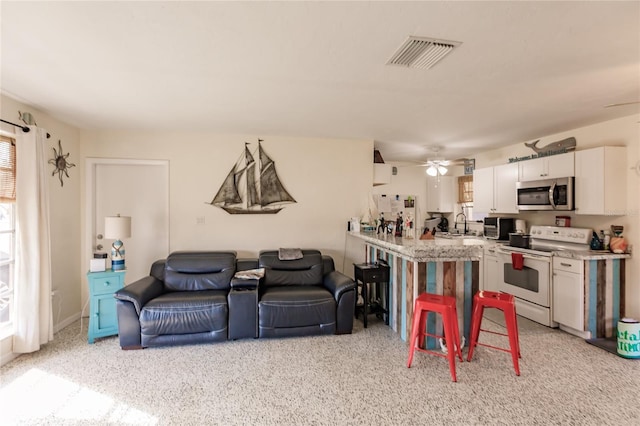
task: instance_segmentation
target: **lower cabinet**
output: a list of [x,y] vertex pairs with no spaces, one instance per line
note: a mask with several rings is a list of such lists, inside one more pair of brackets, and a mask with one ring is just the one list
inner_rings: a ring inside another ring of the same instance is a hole
[[553,321],[581,332],[584,330],[584,262],[581,260],[557,257],[553,257],[553,292],[552,290]]
[[498,291],[498,259],[496,253],[495,245],[490,245],[484,248],[483,270],[481,290]]
[[89,298],[90,308],[89,315],[88,338],[88,343],[94,343],[96,338],[104,337],[118,334],[118,327],[116,307],[116,301],[113,294],[118,290],[124,287],[124,283],[125,271],[116,271],[108,270],[103,272],[91,272],[87,273],[87,277],[89,288]]

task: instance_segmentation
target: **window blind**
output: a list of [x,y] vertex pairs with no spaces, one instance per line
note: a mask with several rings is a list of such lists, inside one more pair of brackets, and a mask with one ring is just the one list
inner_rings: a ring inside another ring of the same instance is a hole
[[0,202],[15,202],[16,191],[15,187],[16,177],[16,159],[15,140],[4,136],[0,136]]

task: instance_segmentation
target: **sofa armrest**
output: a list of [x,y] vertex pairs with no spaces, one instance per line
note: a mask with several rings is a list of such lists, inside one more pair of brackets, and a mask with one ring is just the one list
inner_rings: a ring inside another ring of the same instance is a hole
[[231,288],[234,289],[254,289],[258,288],[260,280],[258,279],[249,279],[237,278],[233,277],[231,281]]
[[343,294],[356,288],[356,283],[352,279],[338,271],[335,270],[328,273],[324,276],[324,280],[323,285],[331,292],[332,292],[336,301],[339,301]]
[[164,292],[164,287],[163,282],[152,276],[147,276],[117,291],[114,295],[116,299],[132,303],[135,307],[137,313],[139,316],[143,306],[150,300],[160,295]]

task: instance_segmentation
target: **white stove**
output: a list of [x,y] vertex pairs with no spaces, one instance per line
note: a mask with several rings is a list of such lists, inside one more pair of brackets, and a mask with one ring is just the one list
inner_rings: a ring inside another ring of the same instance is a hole
[[[498,290],[514,295],[516,299],[516,309],[518,314],[547,326],[557,327],[557,323],[552,321],[552,262],[553,252],[568,250],[588,251],[592,233],[592,229],[533,225],[530,230],[530,248],[523,248],[506,245],[499,247],[496,251],[498,259]],[[522,257],[522,263],[517,262],[518,255]]]

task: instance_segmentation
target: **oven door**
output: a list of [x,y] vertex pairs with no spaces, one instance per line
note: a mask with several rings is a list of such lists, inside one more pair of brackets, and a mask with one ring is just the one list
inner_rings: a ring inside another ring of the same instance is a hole
[[544,307],[550,307],[550,301],[551,257],[540,256],[522,252],[524,260],[522,269],[514,269],[512,262],[511,251],[497,250],[498,266],[498,290],[511,294],[516,297]]

